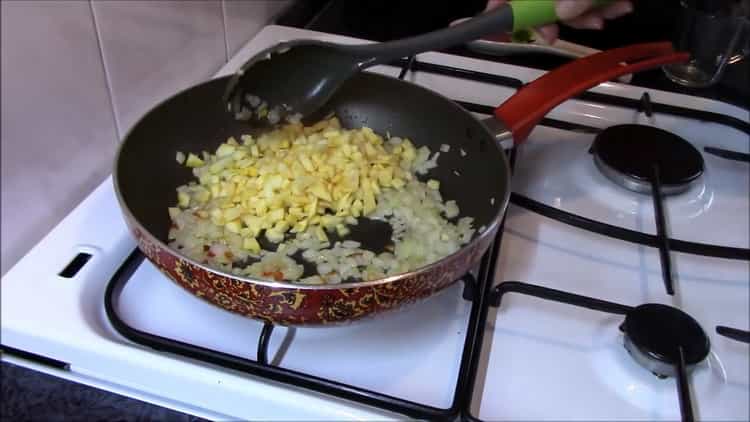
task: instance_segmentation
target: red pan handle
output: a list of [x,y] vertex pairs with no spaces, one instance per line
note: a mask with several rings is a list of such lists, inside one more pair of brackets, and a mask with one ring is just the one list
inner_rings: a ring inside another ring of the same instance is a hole
[[525,86],[496,109],[494,115],[512,132],[514,143],[518,144],[525,140],[536,125],[549,111],[566,100],[590,88],[619,76],[667,64],[687,61],[690,54],[674,51],[671,42],[657,42],[639,44],[605,51],[576,60],[549,72]]

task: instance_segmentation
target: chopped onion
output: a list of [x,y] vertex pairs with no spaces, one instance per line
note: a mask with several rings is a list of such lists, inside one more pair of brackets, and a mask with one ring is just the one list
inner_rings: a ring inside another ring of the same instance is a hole
[[[416,176],[437,167],[440,154],[450,151],[450,145],[442,144],[439,152],[432,153],[425,145],[417,149],[408,139],[388,135],[385,141],[365,127],[352,136],[362,136],[382,145],[380,150],[403,158],[394,167],[403,176],[397,179],[387,172],[382,175],[384,184],[373,184],[374,197],[367,212],[354,215],[336,207],[321,191],[318,202],[326,205],[310,212],[303,206],[272,207],[269,201],[276,197],[294,203],[293,195],[316,193],[320,183],[313,173],[302,174],[297,166],[296,179],[277,178],[274,174],[287,174],[291,171],[288,162],[269,158],[261,168],[257,164],[271,143],[283,141],[263,134],[257,138],[242,134],[240,144],[232,137],[218,148],[215,155],[202,152],[203,161],[193,154],[176,153],[176,160],[189,166],[199,183],[191,182],[177,188],[178,206],[167,209],[173,225],[168,234],[170,246],[196,261],[236,275],[276,281],[288,281],[306,284],[336,284],[349,281],[372,280],[417,269],[437,261],[458,250],[472,239],[476,231],[471,217],[458,218],[460,211],[455,200],[444,201],[440,192],[440,184],[437,180],[421,181]],[[359,223],[355,215],[386,222],[392,227],[391,244],[381,253],[365,249],[361,243],[347,238],[349,227]],[[300,138],[294,139],[316,154],[332,149],[329,137],[342,136],[337,119],[334,124],[319,122]],[[229,182],[246,176],[251,171],[258,173],[259,184],[254,197],[242,202],[229,203],[227,198],[248,193],[241,186]],[[302,215],[308,218],[315,216],[319,221],[292,228],[295,216]],[[304,268],[298,260],[312,264],[318,273],[304,277]],[[264,238],[276,244],[275,251],[261,249],[258,242]],[[250,206],[263,200],[267,205],[261,216]],[[264,107],[264,103],[256,97],[247,97],[248,102]],[[335,232],[344,240],[331,243],[328,237]],[[269,119],[275,119],[279,109],[269,111]],[[312,165],[301,157],[298,166]],[[260,218],[265,224],[261,227],[256,226]],[[337,148],[346,148],[339,142]]]

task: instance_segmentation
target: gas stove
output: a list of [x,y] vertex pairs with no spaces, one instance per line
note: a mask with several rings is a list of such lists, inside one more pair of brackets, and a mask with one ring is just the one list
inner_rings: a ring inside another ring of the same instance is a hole
[[[107,179],[2,278],[2,360],[210,419],[428,419],[501,420],[571,420],[650,419],[747,420],[750,416],[750,352],[747,335],[750,324],[750,173],[747,111],[721,102],[608,82],[554,109],[522,147],[507,150],[513,164],[512,197],[503,226],[481,265],[450,288],[422,304],[348,326],[319,328],[275,327],[229,313],[201,301],[169,281],[137,251],[116,203],[111,179]],[[482,118],[523,84],[543,74],[538,70],[437,53],[426,53],[372,71],[402,77],[448,96]],[[353,44],[362,40],[272,25],[259,33],[216,76],[227,75],[258,51],[278,41],[312,37]],[[625,125],[637,132],[612,137]],[[630,138],[638,150],[621,147]],[[633,169],[633,158],[649,164]]]

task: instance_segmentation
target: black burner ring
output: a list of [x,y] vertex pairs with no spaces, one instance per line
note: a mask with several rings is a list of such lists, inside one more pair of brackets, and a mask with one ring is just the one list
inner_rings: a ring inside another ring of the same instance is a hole
[[650,193],[655,167],[658,168],[663,194],[675,194],[687,190],[704,172],[704,159],[698,150],[686,140],[670,132],[650,126],[634,124],[610,126],[596,136],[592,149],[597,167],[613,182],[630,190],[643,193]]
[[675,375],[677,371],[676,366],[679,360],[679,347],[682,347],[686,366],[690,368],[704,360],[710,351],[710,342],[704,331],[695,319],[679,309],[664,304],[644,304],[635,308],[627,314],[623,327],[625,334],[625,346],[638,363],[657,375],[662,377]]

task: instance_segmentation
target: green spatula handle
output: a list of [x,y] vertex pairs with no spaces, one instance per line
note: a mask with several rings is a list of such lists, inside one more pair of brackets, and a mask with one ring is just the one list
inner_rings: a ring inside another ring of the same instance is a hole
[[[556,22],[559,18],[555,9],[556,0],[518,0],[507,3],[512,10],[513,18],[513,31],[535,27]],[[596,8],[604,6],[612,2],[614,0],[594,0],[592,6]]]

